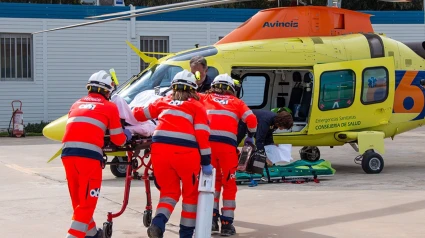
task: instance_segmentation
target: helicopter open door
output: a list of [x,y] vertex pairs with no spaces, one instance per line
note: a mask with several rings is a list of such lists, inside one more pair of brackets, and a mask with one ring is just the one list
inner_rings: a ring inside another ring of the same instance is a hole
[[393,57],[380,57],[382,58],[367,59],[315,65],[313,69],[314,81],[314,90],[309,121],[308,134],[315,134],[355,130],[381,125],[387,124],[392,114],[394,99],[395,74]]

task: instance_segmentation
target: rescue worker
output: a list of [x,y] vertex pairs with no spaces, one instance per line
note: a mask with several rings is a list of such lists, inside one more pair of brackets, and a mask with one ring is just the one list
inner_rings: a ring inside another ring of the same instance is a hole
[[[267,157],[264,146],[269,145],[274,145],[273,132],[278,129],[283,130],[292,128],[293,124],[293,119],[290,113],[284,110],[280,110],[279,113],[272,112],[272,111],[258,109],[256,110],[252,110],[258,121],[257,133],[256,131],[255,136],[256,153],[262,154]],[[239,144],[245,136],[248,129],[246,124],[240,121],[238,128],[238,134],[237,143]],[[265,165],[267,175],[269,184],[271,181],[270,176],[267,164],[270,162],[267,158],[267,162]],[[252,135],[248,134],[246,138],[244,143],[253,143]]]
[[[240,119],[247,124],[250,136],[256,132],[257,120],[255,116],[245,103],[235,96],[236,91],[233,79],[227,74],[221,74],[216,77],[212,83],[211,89],[207,91],[205,95],[201,95],[201,99],[207,111],[211,131],[210,141],[212,152],[211,162],[216,171],[214,206],[212,230],[218,232],[219,228],[218,222],[219,216],[221,223],[221,236],[228,236],[234,235],[236,231],[233,225],[234,215],[236,204],[235,200],[237,191],[236,179],[236,169],[238,164],[237,145],[237,139],[238,123]],[[223,187],[223,194],[222,198],[223,206],[221,210],[222,214],[220,217],[219,206],[220,194]]]
[[211,78],[207,75],[208,67],[207,62],[205,58],[201,56],[195,56],[191,58],[190,63],[191,72],[195,75],[198,70],[200,74],[200,79],[197,79],[196,83],[198,87],[197,92],[201,93],[205,93],[206,91],[210,89],[213,79]]
[[[177,203],[182,193],[183,199],[179,233],[181,238],[192,238],[196,222],[196,216],[198,196],[198,178],[201,166],[204,174],[211,175],[213,167],[210,163],[211,148],[208,140],[210,135],[207,115],[196,92],[197,87],[195,76],[190,72],[185,70],[176,74],[171,84],[173,91],[171,95],[158,99],[147,107],[135,107],[132,112],[138,121],[145,121],[149,119],[158,118],[158,125],[153,134],[153,142],[151,146],[151,158],[157,183],[160,189],[160,198],[155,217],[147,231],[149,238],[158,238],[163,237],[165,226]],[[180,179],[182,183],[182,192],[180,186]]]
[[[258,121],[258,125],[257,130],[255,134],[255,144],[257,148],[257,151],[264,154],[264,146],[274,144],[273,136],[273,132],[278,129],[283,130],[292,128],[293,124],[293,119],[290,113],[283,110],[278,113],[266,110],[258,109],[252,110]],[[247,133],[248,129],[246,124],[244,122],[240,122],[238,128],[238,134],[237,142],[239,145]],[[245,143],[249,142],[253,144],[252,134],[248,134],[247,138],[245,139]]]
[[61,158],[65,169],[68,186],[74,212],[71,225],[67,237],[71,238],[92,237],[103,237],[101,229],[97,230],[96,225],[93,219],[93,215],[98,199],[102,182],[103,154],[102,148],[104,144],[105,131],[109,129],[110,138],[113,143],[119,146],[125,145],[126,141],[131,139],[131,132],[127,130],[123,131],[117,106],[109,100],[111,92],[115,89],[115,84],[112,80],[110,75],[102,70],[95,73],[89,78],[87,86],[88,91],[88,95],[75,102],[70,109],[66,126],[66,130],[62,141],[63,143]]

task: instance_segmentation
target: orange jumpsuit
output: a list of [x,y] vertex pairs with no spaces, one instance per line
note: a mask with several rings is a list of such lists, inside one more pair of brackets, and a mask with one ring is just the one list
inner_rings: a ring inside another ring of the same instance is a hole
[[214,203],[214,216],[219,216],[219,200],[222,187],[223,187],[223,203],[221,221],[227,221],[231,224],[233,221],[236,204],[235,200],[237,189],[235,178],[236,178],[236,170],[238,162],[237,149],[237,135],[239,119],[247,124],[248,130],[252,133],[256,133],[257,121],[255,116],[245,103],[236,97],[231,95],[222,95],[212,94],[201,95],[201,101],[205,106],[210,124],[210,139],[212,151],[211,163],[217,171],[215,184],[216,188]]
[[68,237],[85,237],[95,236],[97,232],[96,225],[92,217],[96,206],[100,191],[102,179],[103,148],[105,131],[109,129],[111,141],[115,144],[120,146],[126,143],[126,138],[121,125],[118,108],[111,102],[105,99],[102,95],[94,93],[89,93],[89,95],[82,98],[74,103],[69,111],[65,134],[63,138],[62,156],[62,161],[65,169],[68,186],[74,212],[70,229],[68,231]]
[[179,200],[181,194],[180,179],[182,182],[182,210],[180,224],[180,237],[192,237],[196,221],[196,216],[198,193],[198,181],[201,165],[210,165],[210,160],[209,129],[207,116],[202,104],[198,101],[192,98],[185,101],[172,100],[171,95],[159,99],[145,108],[139,107],[134,108],[133,111],[135,118],[140,121],[144,121],[148,119],[158,118],[159,123],[153,134],[153,143],[151,147],[151,158],[155,175],[160,191],[160,198],[155,217],[151,223],[161,228],[163,233],[165,230],[165,225]]

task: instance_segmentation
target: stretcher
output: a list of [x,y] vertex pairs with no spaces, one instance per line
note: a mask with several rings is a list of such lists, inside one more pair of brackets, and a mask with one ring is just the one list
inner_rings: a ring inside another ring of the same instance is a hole
[[318,182],[318,178],[329,177],[334,176],[336,170],[332,168],[331,163],[328,161],[322,159],[315,161],[299,160],[286,165],[281,165],[265,166],[262,174],[257,174],[247,173],[240,171],[236,171],[236,181],[238,185],[245,183],[249,183],[254,184],[259,181],[266,182],[302,182],[313,181]]
[[[152,220],[152,202],[151,195],[150,180],[154,180],[153,174],[148,173],[153,170],[150,158],[150,146],[152,142],[152,137],[145,137],[138,135],[133,135],[132,140],[121,147],[114,145],[110,140],[108,134],[105,137],[105,143],[103,149],[104,154],[108,153],[123,152],[127,154],[127,161],[119,162],[120,161],[108,162],[107,155],[103,167],[107,165],[124,165],[127,167],[126,171],[124,193],[124,198],[121,210],[116,213],[108,212],[107,216],[107,220],[103,225],[103,237],[108,238],[112,237],[112,233],[113,219],[118,217],[123,214],[128,204],[128,203],[132,180],[144,180],[146,193],[146,205],[143,217],[143,223],[145,227],[149,227]],[[137,172],[142,168],[142,173]]]

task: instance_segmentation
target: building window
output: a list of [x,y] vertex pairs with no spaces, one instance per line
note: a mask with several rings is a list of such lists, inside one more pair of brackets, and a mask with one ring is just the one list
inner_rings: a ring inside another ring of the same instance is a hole
[[219,40],[223,39],[225,37],[223,36],[219,36],[218,39]]
[[[141,39],[140,43],[140,47],[142,52],[146,52],[165,53],[169,53],[169,37],[167,36],[142,36]],[[161,54],[157,54],[147,53],[148,56],[154,57],[159,59],[160,58],[164,57],[166,55]],[[141,71],[142,71],[150,64],[146,64],[142,59],[141,61]]]
[[320,80],[320,85],[319,106],[320,110],[324,111],[345,108],[351,106],[354,100],[355,90],[355,73],[351,70],[341,70],[337,71],[330,71],[322,73]]
[[253,74],[252,75],[248,75],[244,77],[242,83],[241,98],[250,108],[254,109],[258,109],[264,107],[267,102],[268,87],[267,86],[269,81],[267,75]]
[[361,102],[364,104],[368,104],[379,103],[385,101],[388,95],[388,84],[389,86],[388,77],[388,72],[386,68],[382,67],[376,67],[374,68],[367,68],[363,71],[362,84],[362,93]]
[[24,81],[33,80],[32,65],[32,38],[31,34],[6,34],[0,33],[0,80]]

